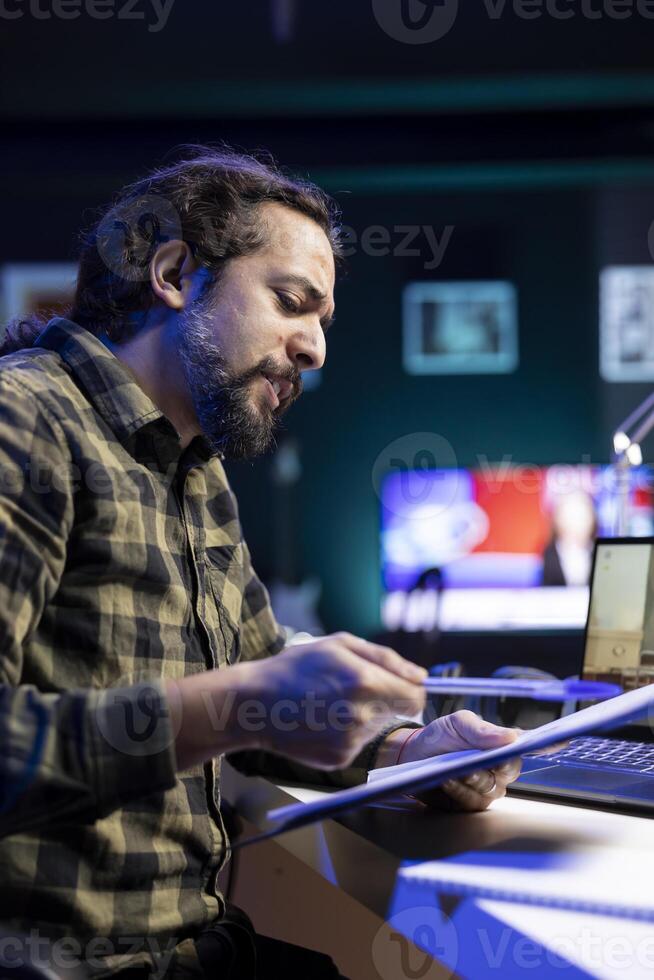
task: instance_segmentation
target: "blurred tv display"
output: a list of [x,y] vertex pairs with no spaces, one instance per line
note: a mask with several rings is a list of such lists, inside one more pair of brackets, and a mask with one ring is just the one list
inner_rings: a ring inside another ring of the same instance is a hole
[[[589,582],[594,537],[614,535],[618,505],[614,472],[610,467],[561,465],[548,467],[516,466],[485,467],[473,470],[459,469],[404,470],[390,473],[383,481],[381,492],[381,560],[384,592],[413,591],[432,568],[445,589],[528,589],[542,587],[583,587]],[[628,494],[628,536],[648,536],[654,534],[654,470],[643,466],[630,471]]]

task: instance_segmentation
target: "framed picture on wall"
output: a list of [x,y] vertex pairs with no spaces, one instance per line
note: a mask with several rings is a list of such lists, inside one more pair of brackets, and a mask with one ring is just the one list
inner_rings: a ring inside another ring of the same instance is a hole
[[15,317],[33,313],[52,316],[63,314],[71,302],[74,292],[77,273],[77,263],[11,263],[0,268],[0,307],[2,311],[3,324]]
[[600,375],[609,382],[638,382],[654,380],[654,266],[608,266],[600,272]]
[[405,287],[403,295],[403,361],[406,372],[414,375],[509,373],[516,369],[519,361],[518,344],[517,293],[512,283],[503,281],[489,281],[463,282],[414,282]]

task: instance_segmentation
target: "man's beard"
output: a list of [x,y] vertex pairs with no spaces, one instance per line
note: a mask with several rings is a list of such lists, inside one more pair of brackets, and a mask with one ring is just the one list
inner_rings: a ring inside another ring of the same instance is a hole
[[[255,367],[241,374],[230,371],[209,327],[213,290],[209,289],[182,314],[178,337],[178,349],[197,418],[203,433],[213,450],[231,459],[251,458],[267,452],[275,444],[275,432],[282,416],[302,392],[302,381],[298,369],[276,365],[271,358],[266,358]],[[258,398],[253,389],[253,382],[264,374],[272,374],[283,377],[293,383],[293,393],[283,404],[274,410],[262,393]]]

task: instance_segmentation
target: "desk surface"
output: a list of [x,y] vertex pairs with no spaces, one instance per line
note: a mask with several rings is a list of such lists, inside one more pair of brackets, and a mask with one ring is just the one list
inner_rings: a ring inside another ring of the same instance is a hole
[[[654,873],[654,819],[507,796],[481,814],[433,814],[406,803],[373,806],[279,836],[279,845],[424,949],[428,950],[458,976],[491,977],[531,976],[631,978],[651,977],[654,970],[654,924],[621,916],[603,915],[483,898],[452,899],[405,880],[401,870],[407,866],[479,851],[513,850],[538,854],[595,853],[600,863],[604,854],[625,854],[625,875],[616,874],[616,862],[607,860],[607,872],[600,889],[608,895],[627,896],[631,887],[627,866],[633,868],[633,855],[642,854],[644,874]],[[255,828],[264,829],[266,810],[298,799],[307,801],[321,794],[317,790],[275,785],[263,779],[245,777],[226,766],[223,794]],[[402,980],[411,973],[399,971],[392,980]]]

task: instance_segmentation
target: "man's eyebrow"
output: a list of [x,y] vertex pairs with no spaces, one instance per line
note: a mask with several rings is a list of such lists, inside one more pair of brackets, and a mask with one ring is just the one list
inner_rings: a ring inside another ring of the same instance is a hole
[[327,295],[317,288],[313,282],[309,278],[299,274],[288,273],[283,275],[283,279],[289,283],[303,289],[308,296],[315,301],[319,302],[327,299]]
[[[312,281],[307,277],[299,274],[290,273],[284,275],[283,279],[287,282],[303,290],[307,296],[316,302],[323,302],[328,298],[327,294],[318,289]],[[333,311],[332,314],[322,317],[320,322],[322,327],[325,331],[331,326],[335,319],[335,315]]]

